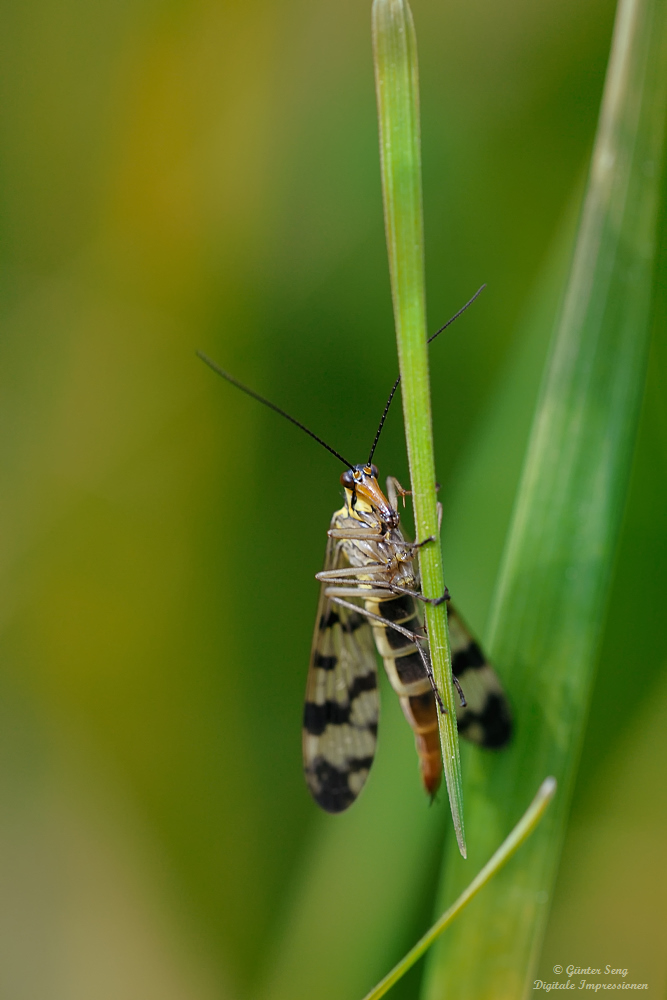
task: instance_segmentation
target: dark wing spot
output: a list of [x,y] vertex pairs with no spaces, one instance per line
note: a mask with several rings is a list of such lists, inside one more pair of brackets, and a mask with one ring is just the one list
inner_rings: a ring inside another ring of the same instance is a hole
[[452,671],[457,678],[461,678],[464,673],[469,669],[474,669],[484,666],[486,662],[484,655],[476,642],[472,639],[466,647],[457,651],[454,655],[452,661]]
[[357,676],[348,690],[349,700],[351,704],[362,692],[375,690],[377,686],[377,677],[375,671],[367,674]]
[[347,692],[348,701],[344,704],[331,700],[327,700],[320,704],[309,701],[305,701],[303,725],[306,731],[310,734],[316,736],[321,735],[329,724],[335,726],[349,723],[352,705],[358,696],[364,692],[374,690],[377,685],[377,679],[375,673],[357,676]]
[[491,749],[500,749],[508,743],[512,734],[512,722],[507,703],[504,696],[492,692],[488,694],[481,712],[465,711],[458,724],[459,733],[465,737],[468,729],[474,725],[478,725],[482,730],[483,734],[481,740],[475,739],[481,746]]
[[316,802],[326,811],[332,813],[339,813],[347,809],[356,798],[356,794],[350,787],[348,776],[351,772],[357,772],[370,769],[373,757],[353,758],[347,762],[345,771],[339,770],[321,757],[307,775],[309,779],[309,786]]
[[359,628],[368,623],[368,619],[363,615],[357,612],[353,612],[343,621],[342,625],[344,632],[351,634]]
[[326,655],[316,652],[313,658],[313,666],[327,671],[335,669],[338,661],[337,657],[334,655]]
[[484,730],[484,736],[483,745],[488,748],[499,749],[508,743],[512,734],[512,721],[505,698],[493,692],[487,700],[480,718],[481,724]]
[[306,731],[311,735],[318,736],[322,734],[328,725],[341,725],[349,722],[350,708],[349,704],[342,705],[334,701],[328,700],[321,704],[306,701],[304,705],[304,715],[303,724]]
[[325,630],[331,628],[340,621],[339,617],[336,611],[330,606],[326,613],[321,616],[319,624],[319,630]]

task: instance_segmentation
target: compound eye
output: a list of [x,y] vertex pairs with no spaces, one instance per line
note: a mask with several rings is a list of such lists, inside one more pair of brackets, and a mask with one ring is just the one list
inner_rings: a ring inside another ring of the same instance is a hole
[[352,469],[347,469],[342,473],[340,478],[341,484],[345,487],[349,489],[354,489],[354,473]]
[[379,474],[378,471],[377,467],[373,464],[372,463],[370,467],[371,473],[371,475],[376,479],[377,479]]

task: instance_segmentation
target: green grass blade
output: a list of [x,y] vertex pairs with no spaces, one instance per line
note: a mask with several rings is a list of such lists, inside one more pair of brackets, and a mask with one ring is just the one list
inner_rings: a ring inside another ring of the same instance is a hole
[[535,797],[520,820],[499,848],[466,889],[396,966],[376,987],[367,994],[364,1000],[379,1000],[425,953],[437,939],[477,894],[509,860],[536,828],[556,791],[556,780],[550,776],[542,783]]
[[[466,913],[433,953],[423,995],[432,1000],[442,997],[517,998],[524,995],[541,940],[584,728],[618,536],[624,508],[645,375],[658,218],[660,209],[667,86],[667,4],[662,0],[620,0],[592,165],[567,289],[538,404],[495,603],[490,647],[515,704],[518,733],[511,751],[493,758],[471,755],[466,790],[470,856],[477,864],[512,826],[526,792],[545,772],[556,774],[562,793],[556,806],[523,853],[522,864],[500,874],[471,913]],[[455,898],[467,881],[463,867],[452,850],[447,857],[443,901]]]
[[[424,279],[424,250],[417,56],[415,32],[410,9],[405,0],[373,0],[372,18],[385,222],[401,378],[404,415],[417,539],[439,538],[428,363]],[[439,715],[445,778],[459,850],[466,857],[462,802],[462,784],[445,604],[437,607],[426,605],[426,616],[434,675],[448,712]],[[430,598],[444,594],[444,577],[439,540],[420,549],[420,559],[423,593]]]

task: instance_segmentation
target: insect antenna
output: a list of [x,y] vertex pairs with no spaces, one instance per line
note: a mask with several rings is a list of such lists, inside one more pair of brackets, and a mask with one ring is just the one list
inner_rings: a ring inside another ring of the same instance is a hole
[[377,445],[393,398],[400,382],[400,375],[396,380],[393,386],[385,406],[370,452],[367,465],[371,465],[373,456]]
[[[384,425],[388,412],[396,391],[400,383],[401,379],[400,374],[394,384],[390,393],[381,418],[371,449],[367,465],[370,465]],[[461,316],[478,297],[486,287],[486,282],[477,291],[465,305],[461,308],[439,329],[428,339],[427,343],[431,343],[436,337],[450,326],[455,320]]]
[[354,466],[334,449],[303,424],[275,404],[266,399],[243,384],[220,367],[201,351],[197,350],[197,356],[215,372],[236,387],[245,393],[274,411],[294,424],[305,432],[349,468],[353,470]]

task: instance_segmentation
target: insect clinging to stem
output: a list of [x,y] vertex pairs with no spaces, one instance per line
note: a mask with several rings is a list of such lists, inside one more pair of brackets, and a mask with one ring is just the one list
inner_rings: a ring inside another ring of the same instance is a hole
[[[321,586],[307,681],[303,721],[303,759],[306,782],[315,801],[329,813],[340,813],[350,806],[365,784],[376,750],[379,706],[375,652],[379,653],[392,686],[414,734],[424,789],[433,797],[441,781],[442,763],[438,730],[438,711],[445,711],[433,677],[420,603],[449,600],[448,592],[435,600],[422,596],[417,558],[420,547],[433,541],[409,542],[399,527],[398,499],[409,495],[392,475],[387,478],[386,494],[379,487],[377,469],[372,460],[401,376],[396,380],[387,401],[366,463],[353,464],[293,416],[239,382],[199,351],[199,357],[227,381],[298,426],[346,466],[340,478],[344,491],[344,505],[334,513],[329,527],[324,569],[315,575]],[[459,697],[456,714],[459,734],[483,747],[499,749],[509,741],[512,727],[509,707],[497,676],[450,602],[448,612],[453,678]],[[483,290],[484,285],[428,342],[432,341],[466,310]]]

